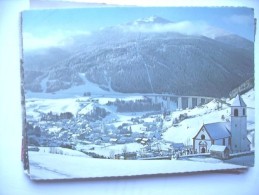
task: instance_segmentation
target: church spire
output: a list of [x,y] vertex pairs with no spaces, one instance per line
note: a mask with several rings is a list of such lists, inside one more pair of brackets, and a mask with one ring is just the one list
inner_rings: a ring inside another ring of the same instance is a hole
[[241,96],[238,94],[235,98],[231,105],[231,107],[246,107],[246,105]]

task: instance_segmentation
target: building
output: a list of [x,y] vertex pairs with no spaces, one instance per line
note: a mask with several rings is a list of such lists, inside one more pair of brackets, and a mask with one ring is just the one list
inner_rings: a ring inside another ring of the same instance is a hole
[[250,144],[251,144],[247,137],[247,107],[245,103],[242,98],[241,98],[238,94],[231,105],[231,132],[232,136],[231,141],[231,151],[234,153],[241,152],[250,151]]
[[200,129],[193,139],[193,148],[195,153],[208,153],[211,146],[214,145],[221,145],[230,147],[231,143],[231,137],[230,128],[230,124],[225,122],[217,122],[219,123],[204,124]]
[[193,138],[193,148],[194,152],[201,153],[208,153],[212,145],[225,146],[233,153],[243,152],[250,151],[250,142],[247,137],[247,110],[246,112],[247,107],[245,103],[241,97],[238,94],[231,105],[231,123],[224,122],[220,122],[208,124],[204,124]]
[[212,145],[210,148],[210,155],[213,157],[221,159],[228,159],[230,155],[229,156],[230,152],[230,151],[228,147],[227,146],[217,145]]

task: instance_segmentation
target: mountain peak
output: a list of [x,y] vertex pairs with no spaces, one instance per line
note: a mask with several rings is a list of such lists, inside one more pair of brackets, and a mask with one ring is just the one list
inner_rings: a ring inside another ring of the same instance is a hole
[[155,16],[149,16],[151,17],[141,18],[136,20],[131,24],[135,25],[150,24],[164,24],[171,23],[170,21],[161,17]]

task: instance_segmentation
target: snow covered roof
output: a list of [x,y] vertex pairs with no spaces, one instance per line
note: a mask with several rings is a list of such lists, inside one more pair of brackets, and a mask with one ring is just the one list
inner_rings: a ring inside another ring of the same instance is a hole
[[219,145],[213,145],[210,147],[210,151],[217,151],[224,152],[225,150],[226,148],[227,150],[227,146]]
[[246,105],[241,96],[238,94],[235,98],[231,105],[231,107],[246,107]]
[[226,122],[220,122],[216,123],[204,124],[204,127],[208,133],[211,138],[215,140],[223,138],[230,137],[231,135],[229,130],[230,128],[230,124]]

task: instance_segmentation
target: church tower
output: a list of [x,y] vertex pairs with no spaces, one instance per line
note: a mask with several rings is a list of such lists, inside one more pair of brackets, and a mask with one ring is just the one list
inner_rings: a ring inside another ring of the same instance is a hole
[[241,95],[237,95],[234,100],[231,106],[231,149],[232,153],[236,153],[241,152],[250,151],[250,142],[247,137],[247,107],[245,103],[241,97],[239,96]]

